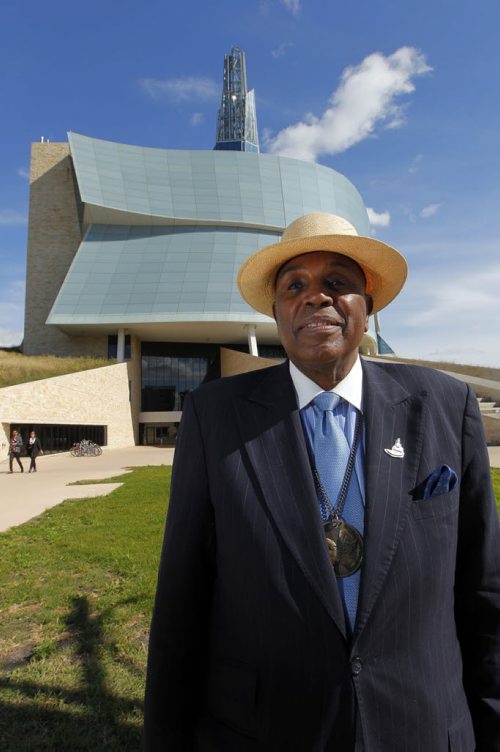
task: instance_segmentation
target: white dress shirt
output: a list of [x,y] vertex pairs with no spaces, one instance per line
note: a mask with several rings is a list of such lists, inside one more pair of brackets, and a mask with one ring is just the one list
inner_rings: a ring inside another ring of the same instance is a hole
[[[358,355],[353,366],[349,372],[331,391],[340,396],[345,402],[341,403],[338,417],[347,439],[350,447],[352,447],[355,432],[356,418],[359,411],[362,415],[362,398],[363,374],[360,359]],[[296,394],[298,406],[301,411],[301,415],[306,435],[306,440],[311,441],[313,426],[312,410],[306,409],[315,397],[324,391],[321,387],[304,374],[290,361],[289,363],[290,373]],[[360,444],[355,459],[354,473],[358,483],[363,503],[365,502],[364,461],[364,448],[365,436],[363,427]]]

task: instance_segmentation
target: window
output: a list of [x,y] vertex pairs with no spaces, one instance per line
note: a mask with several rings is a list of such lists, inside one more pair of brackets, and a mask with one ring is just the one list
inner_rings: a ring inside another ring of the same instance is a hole
[[[116,359],[117,357],[118,335],[108,335],[108,359]],[[125,359],[131,359],[131,340],[130,335],[125,335],[125,351],[124,355]]]
[[25,451],[30,432],[34,430],[39,439],[43,450],[45,454],[69,451],[74,443],[81,441],[83,439],[93,441],[101,446],[107,446],[107,426],[101,425],[75,425],[53,424],[13,424],[10,428],[18,430],[22,437]]
[[186,395],[205,381],[218,378],[220,374],[219,347],[212,345],[142,342],[142,410],[147,412],[162,411],[182,411]]

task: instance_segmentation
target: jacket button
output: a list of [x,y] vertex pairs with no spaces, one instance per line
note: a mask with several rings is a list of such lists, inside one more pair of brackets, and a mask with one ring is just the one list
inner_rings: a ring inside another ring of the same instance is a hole
[[351,660],[351,672],[353,676],[358,676],[362,670],[362,663],[360,657],[356,657]]

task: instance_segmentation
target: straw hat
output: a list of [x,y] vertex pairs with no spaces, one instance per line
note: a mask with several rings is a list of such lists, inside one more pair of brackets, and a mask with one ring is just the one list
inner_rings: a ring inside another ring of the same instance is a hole
[[308,252],[329,251],[344,255],[354,260],[363,270],[366,280],[366,292],[373,300],[372,314],[382,309],[399,293],[406,279],[407,273],[407,265],[403,256],[393,248],[378,240],[358,235],[352,224],[344,218],[324,212],[315,212],[298,218],[285,229],[280,242],[265,247],[248,258],[241,266],[238,276],[238,285],[242,296],[254,309],[268,316],[273,316],[272,308],[275,297],[274,287],[278,270],[290,259]]

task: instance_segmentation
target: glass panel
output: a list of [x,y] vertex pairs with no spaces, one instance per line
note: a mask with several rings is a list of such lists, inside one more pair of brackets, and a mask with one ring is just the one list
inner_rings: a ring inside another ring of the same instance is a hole
[[203,382],[206,377],[209,366],[209,357],[178,357],[166,355],[142,355],[142,411],[169,411],[182,410],[185,396]]
[[107,444],[107,425],[77,425],[26,423],[25,424],[16,424],[17,429],[23,438],[24,445],[26,445],[31,431],[35,431],[39,439],[45,454],[50,454],[58,452],[66,452],[70,450],[74,443],[79,442],[83,439],[97,443],[100,447]]
[[[118,339],[117,335],[108,335],[108,359],[117,359],[117,345]],[[130,335],[125,335],[125,359],[131,359],[131,340]]]

